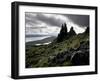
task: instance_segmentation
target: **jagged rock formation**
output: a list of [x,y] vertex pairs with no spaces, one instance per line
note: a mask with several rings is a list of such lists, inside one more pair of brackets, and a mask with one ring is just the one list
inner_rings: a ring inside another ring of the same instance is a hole
[[67,32],[67,27],[65,22],[64,25],[63,23],[59,34],[58,35],[57,40],[58,42],[62,41],[64,41],[62,40],[66,38],[68,33]]
[[72,36],[76,35],[76,33],[73,28],[74,27],[71,27],[69,33],[67,30],[67,26],[65,22],[63,25],[62,23],[62,25],[59,35],[58,33],[57,41],[60,42],[64,40],[65,39],[67,39]]
[[68,36],[72,36],[76,35],[76,33],[73,28],[72,26],[68,34],[70,35]]

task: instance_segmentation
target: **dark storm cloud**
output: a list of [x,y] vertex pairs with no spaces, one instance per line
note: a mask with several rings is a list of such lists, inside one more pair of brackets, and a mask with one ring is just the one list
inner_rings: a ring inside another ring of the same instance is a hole
[[25,20],[26,24],[29,24],[33,26],[34,25],[41,24],[39,23],[44,23],[52,27],[53,26],[55,26],[60,27],[62,23],[67,22],[62,20],[63,19],[58,19],[54,18],[58,15],[54,14],[56,16],[54,17],[55,16],[48,17],[44,15],[46,14],[40,13],[27,13],[29,12],[25,13]]
[[65,17],[63,18],[70,20],[68,21],[78,25],[82,27],[87,26],[89,26],[89,16],[87,15],[78,15],[64,14],[51,14],[55,16],[51,16],[49,17],[42,13],[30,13],[26,12],[25,15],[25,20],[26,24],[28,24],[33,27],[34,27],[42,23],[46,23],[45,24],[50,26],[53,27],[51,26],[61,27],[61,23],[62,24],[66,22],[67,24],[67,20],[64,20],[61,16],[59,20],[59,17],[58,19],[55,17],[59,15]]
[[37,20],[36,16],[33,15],[29,13],[26,13],[25,16],[25,22],[26,24],[35,25],[40,23],[39,20]]
[[51,26],[56,26],[60,27],[63,22],[64,21],[59,20],[54,17],[48,17],[42,14],[37,14],[37,19],[41,21],[46,23],[47,24]]
[[68,17],[73,23],[74,23],[80,26],[84,26],[82,27],[86,26],[89,26],[89,15],[71,15],[69,14],[64,16]]

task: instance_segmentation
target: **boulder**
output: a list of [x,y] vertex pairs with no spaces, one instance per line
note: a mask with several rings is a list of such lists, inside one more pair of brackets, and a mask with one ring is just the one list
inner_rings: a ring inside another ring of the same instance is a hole
[[75,65],[89,65],[89,50],[83,51],[79,50],[81,51],[78,51],[74,54],[72,55],[71,60],[72,64]]

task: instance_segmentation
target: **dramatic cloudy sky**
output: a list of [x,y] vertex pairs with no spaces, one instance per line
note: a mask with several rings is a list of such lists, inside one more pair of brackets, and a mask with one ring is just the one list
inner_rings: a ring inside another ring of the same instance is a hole
[[54,35],[56,36],[59,32],[62,24],[65,23],[67,24],[68,30],[69,31],[71,27],[72,26],[73,26],[75,31],[77,32],[75,33],[81,33],[85,31],[86,27],[90,26],[89,25],[89,16],[87,15],[79,15],[63,14],[54,14],[40,13],[26,12],[25,15],[25,21],[26,31],[26,35],[34,34],[35,36],[35,34],[38,35],[36,34],[40,35],[38,34],[45,35]]

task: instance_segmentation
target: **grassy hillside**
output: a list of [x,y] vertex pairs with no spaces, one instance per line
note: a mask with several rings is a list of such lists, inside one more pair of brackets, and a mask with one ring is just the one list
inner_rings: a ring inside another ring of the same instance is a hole
[[63,41],[58,42],[56,37],[55,41],[54,39],[53,42],[47,45],[38,45],[40,46],[33,45],[31,42],[31,47],[27,46],[27,43],[26,46],[26,68],[42,67],[47,67],[62,66],[67,66],[82,65],[88,65],[89,63],[89,34],[84,32],[84,33],[76,35],[73,35],[67,38],[64,38]]

